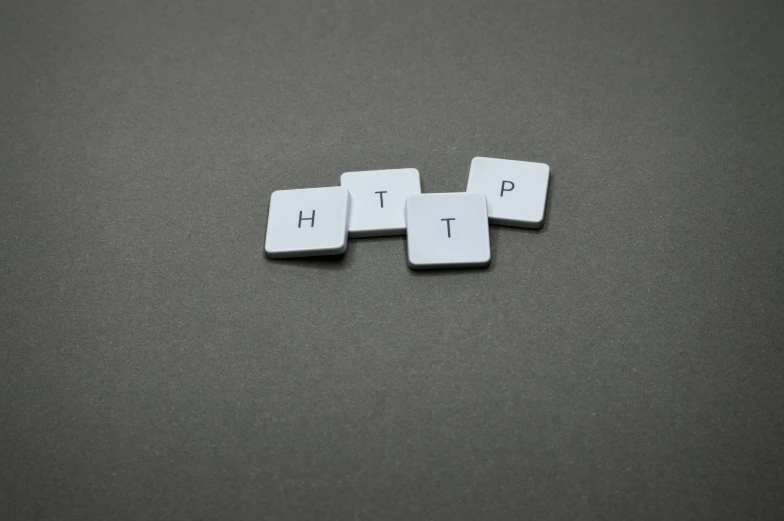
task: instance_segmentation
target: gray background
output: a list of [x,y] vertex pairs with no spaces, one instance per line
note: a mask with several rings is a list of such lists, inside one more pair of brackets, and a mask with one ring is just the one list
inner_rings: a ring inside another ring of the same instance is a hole
[[[386,519],[414,520],[597,519],[784,519],[784,275],[784,177],[784,47],[782,2],[359,1],[4,1],[0,6],[0,267],[2,326],[0,333],[0,516],[3,520]],[[476,155],[547,162],[553,173],[546,227],[538,232],[496,227],[491,230],[493,264],[486,270],[415,273],[406,268],[404,238],[357,240],[338,261],[268,261],[262,253],[267,207],[272,190],[337,184],[343,171],[416,166],[428,192],[464,190],[470,161]]]

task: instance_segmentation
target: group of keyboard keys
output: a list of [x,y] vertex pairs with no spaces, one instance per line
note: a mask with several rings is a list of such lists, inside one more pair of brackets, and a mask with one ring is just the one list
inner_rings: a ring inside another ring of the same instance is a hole
[[413,168],[351,172],[344,173],[340,180],[340,186],[276,191],[271,195],[264,252],[271,258],[288,258],[339,255],[346,251],[349,238],[407,235],[408,265],[414,269],[480,267],[489,265],[491,258],[489,232],[489,224],[528,228],[540,228],[543,224],[550,172],[549,166],[543,163],[476,157],[471,164],[466,192],[422,194],[419,171]]

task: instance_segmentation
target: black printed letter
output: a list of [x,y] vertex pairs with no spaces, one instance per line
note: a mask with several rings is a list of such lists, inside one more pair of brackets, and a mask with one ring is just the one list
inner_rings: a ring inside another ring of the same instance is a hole
[[[501,191],[500,196],[503,197],[503,193],[506,191],[511,191],[513,190],[515,186],[513,182],[504,180],[502,183]],[[506,189],[505,188],[506,183],[508,183],[512,186],[510,188]]]
[[445,218],[440,220],[445,221],[446,221],[447,224],[448,238],[451,238],[451,230],[450,221],[455,220],[455,218]]
[[379,194],[380,196],[380,200],[381,208],[383,208],[384,207],[383,194],[387,193],[387,191],[376,191],[375,193]]
[[301,225],[303,221],[311,221],[311,229],[314,225],[315,219],[315,210],[312,211],[312,215],[311,218],[303,218],[302,216],[302,212],[300,209],[299,216],[298,228],[301,228]]

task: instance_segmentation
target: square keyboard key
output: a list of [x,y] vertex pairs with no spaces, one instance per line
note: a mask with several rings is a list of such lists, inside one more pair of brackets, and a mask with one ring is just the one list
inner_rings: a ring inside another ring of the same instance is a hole
[[348,190],[343,187],[314,188],[275,191],[271,195],[265,245],[265,252],[269,258],[301,257],[343,254],[347,247],[349,197]]
[[541,228],[543,224],[550,169],[547,164],[512,160],[476,157],[471,164],[467,188],[466,192],[481,193],[487,197],[488,214],[490,223],[525,228]]
[[485,195],[478,193],[444,193],[409,196],[406,204],[408,263],[414,269],[477,267],[487,266],[491,260],[487,206]]
[[348,172],[341,175],[341,185],[349,190],[350,198],[349,237],[370,237],[396,235],[402,235],[406,233],[405,202],[408,196],[422,193],[418,169],[408,168],[402,169]]

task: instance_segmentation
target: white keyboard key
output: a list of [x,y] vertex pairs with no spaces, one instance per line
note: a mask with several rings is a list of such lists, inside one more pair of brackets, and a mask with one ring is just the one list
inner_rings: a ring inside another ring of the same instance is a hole
[[350,172],[341,175],[341,185],[349,190],[350,198],[349,237],[373,237],[405,234],[406,226],[404,210],[406,198],[411,195],[421,194],[420,176],[416,168]]
[[491,255],[490,251],[489,228],[486,199],[482,193],[441,193],[410,196],[406,202],[408,264],[415,269],[475,267],[487,266],[490,262]]
[[479,157],[475,157],[471,164],[467,188],[467,192],[483,193],[487,198],[488,212],[490,223],[525,228],[541,228],[543,224],[550,169],[548,164]]
[[343,187],[317,188],[274,191],[271,195],[265,247],[266,255],[272,258],[301,257],[343,254],[347,247],[347,229],[349,205],[349,195],[347,189]]

